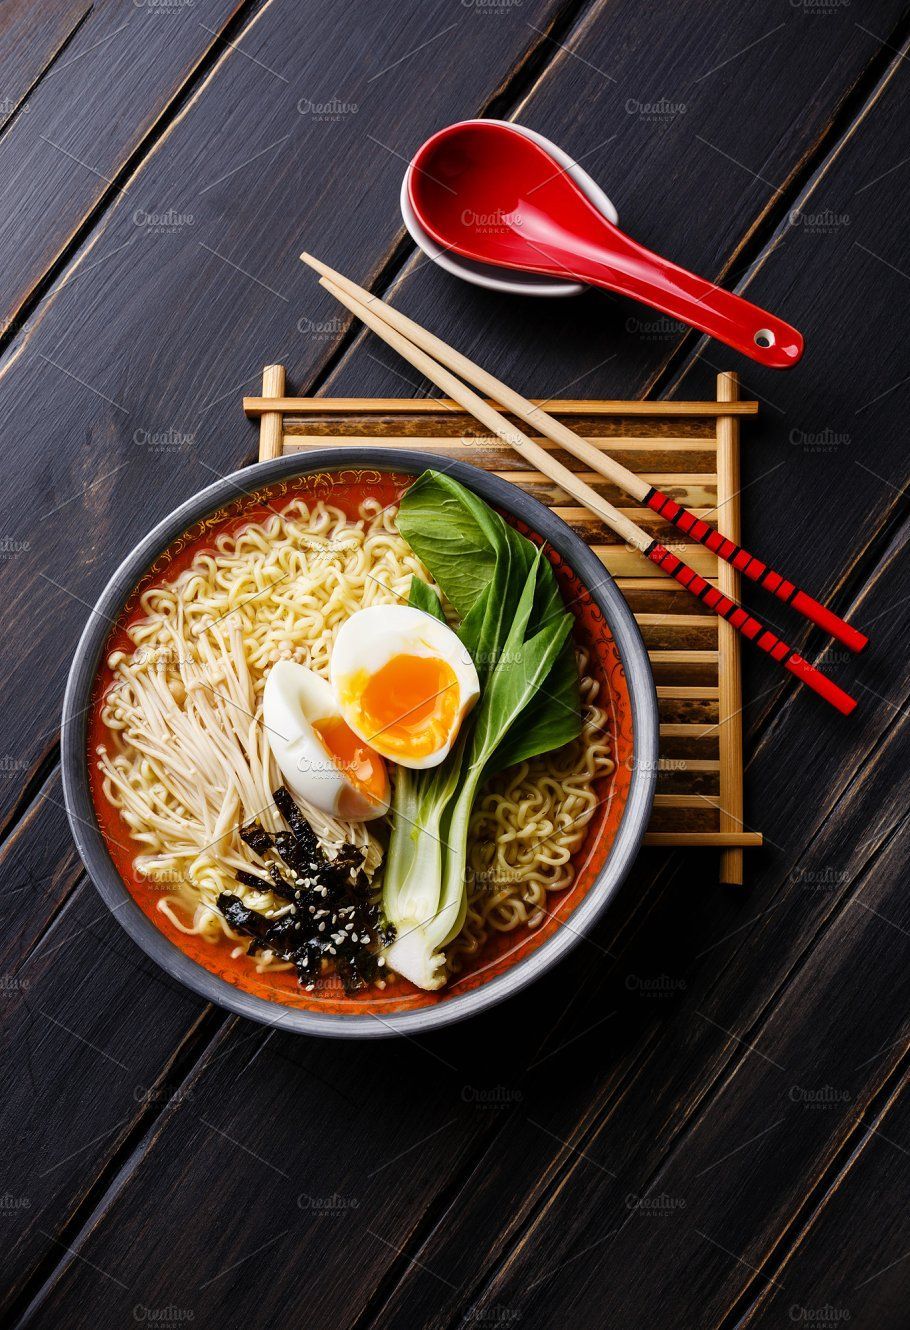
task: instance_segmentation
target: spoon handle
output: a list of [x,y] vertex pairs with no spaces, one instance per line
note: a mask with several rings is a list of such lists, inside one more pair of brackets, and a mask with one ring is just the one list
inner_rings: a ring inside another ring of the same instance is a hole
[[565,270],[591,283],[639,300],[727,344],[761,364],[775,369],[790,368],[798,362],[803,352],[803,339],[798,330],[777,317],[737,295],[719,287],[647,249],[607,221],[609,244],[584,246],[562,256]]

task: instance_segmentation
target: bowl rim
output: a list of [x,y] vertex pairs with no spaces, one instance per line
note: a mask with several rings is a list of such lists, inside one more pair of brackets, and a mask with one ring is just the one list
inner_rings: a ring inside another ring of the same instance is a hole
[[[521,990],[565,957],[602,915],[625,877],[642,840],[651,810],[657,771],[658,735],[657,699],[648,655],[634,616],[604,565],[560,517],[510,482],[467,463],[415,450],[377,447],[330,447],[260,462],[224,476],[196,493],[156,524],[119,565],[98,598],[76,647],[63,702],[61,756],[64,799],[71,832],[90,879],[120,924],[143,951],[175,980],[202,998],[242,1016],[276,1028],[322,1037],[371,1038],[420,1033],[446,1026],[487,1009]],[[607,860],[571,916],[572,927],[560,927],[541,946],[481,986],[439,1004],[388,1015],[325,1013],[287,1007],[241,990],[191,959],[148,918],[133,898],[109,854],[96,817],[90,789],[88,744],[90,697],[112,621],[116,621],[129,594],[157,556],[196,521],[242,494],[251,495],[278,481],[311,473],[342,470],[352,466],[417,475],[428,469],[442,470],[488,501],[524,521],[566,559],[606,618],[629,682],[635,763],[623,816]]]

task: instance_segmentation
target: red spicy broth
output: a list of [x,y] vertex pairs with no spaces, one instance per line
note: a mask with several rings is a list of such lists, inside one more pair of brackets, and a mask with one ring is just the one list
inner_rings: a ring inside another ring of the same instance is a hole
[[[576,855],[576,878],[571,887],[547,898],[551,914],[539,928],[492,934],[478,957],[466,959],[464,970],[437,993],[426,993],[399,977],[382,990],[371,988],[350,996],[344,995],[337,981],[323,981],[312,994],[300,988],[294,969],[258,974],[251,959],[230,955],[238,944],[227,939],[212,943],[198,936],[181,933],[157,907],[162,891],[136,872],[133,861],[135,853],[126,824],[105,798],[95,756],[96,746],[112,739],[100,716],[104,698],[114,679],[106,658],[115,650],[133,651],[126,629],[143,616],[138,599],[150,587],[174,580],[201,553],[212,549],[215,536],[263,521],[293,499],[332,504],[356,522],[362,502],[375,498],[382,507],[397,502],[415,477],[376,470],[350,469],[291,478],[229,504],[193,525],[157,558],[129,597],[108,640],[93,690],[88,735],[92,799],[110,856],[137,904],[167,938],[205,969],[246,992],[287,1006],[334,1013],[376,1012],[385,1014],[433,1005],[479,987],[541,946],[573,911],[595,881],[610,852],[626,804],[631,778],[633,746],[631,706],[623,664],[603,615],[574,572],[551,546],[546,548],[562,593],[575,618],[574,640],[588,651],[590,672],[600,683],[599,703],[608,711],[615,770],[595,786],[598,806]],[[541,540],[520,521],[503,514],[517,529],[539,544]]]

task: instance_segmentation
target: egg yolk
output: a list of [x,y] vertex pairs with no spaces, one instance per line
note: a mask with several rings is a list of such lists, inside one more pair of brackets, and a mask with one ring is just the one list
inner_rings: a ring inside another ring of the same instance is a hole
[[446,661],[437,657],[400,654],[391,658],[376,671],[353,682],[360,713],[360,727],[370,736],[370,742],[391,757],[421,758],[433,754],[446,744],[457,723],[460,695],[456,673]]
[[313,722],[313,728],[322,744],[337,766],[351,782],[377,803],[382,801],[386,793],[387,783],[383,758],[353,733],[341,716],[331,716]]

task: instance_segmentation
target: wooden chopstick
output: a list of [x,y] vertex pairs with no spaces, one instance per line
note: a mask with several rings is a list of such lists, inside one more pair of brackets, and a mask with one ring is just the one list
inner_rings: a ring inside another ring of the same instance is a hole
[[755,556],[719,533],[713,525],[646,482],[602,450],[595,447],[541,407],[528,400],[424,328],[312,256],[304,253],[300,258],[335,285],[379,315],[392,328],[478,389],[653,511],[782,600],[853,651],[860,651],[868,644],[868,638]]
[[446,368],[380,316],[379,312],[326,276],[321,276],[320,283],[405,360],[541,472],[592,511],[626,543],[641,552],[688,591],[843,714],[851,713],[857,702],[733,600],[722,593],[603,498],[576,475],[527,436]]

